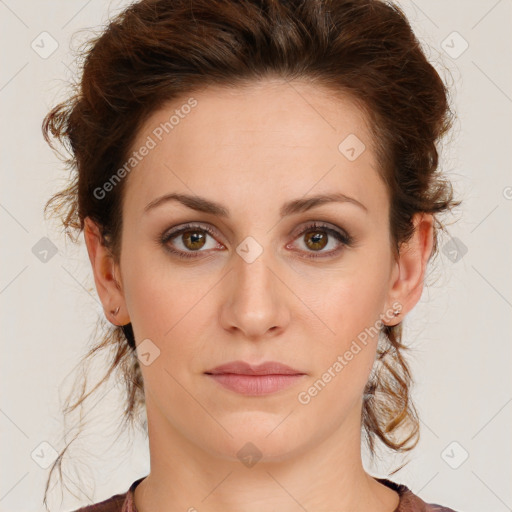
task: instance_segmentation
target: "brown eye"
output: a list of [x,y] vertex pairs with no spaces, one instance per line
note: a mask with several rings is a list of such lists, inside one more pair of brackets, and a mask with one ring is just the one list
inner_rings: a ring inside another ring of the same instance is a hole
[[315,250],[321,250],[327,245],[328,241],[328,236],[325,232],[319,231],[310,231],[305,236],[306,244],[310,249]]
[[[172,230],[161,236],[160,242],[168,252],[181,258],[191,258],[200,257],[201,253],[209,254],[208,249],[220,249],[225,248],[222,244],[216,241],[216,231],[208,226],[193,225],[189,224],[177,229]],[[306,258],[316,258],[336,256],[344,246],[352,246],[353,238],[344,231],[336,229],[323,224],[313,223],[304,228],[294,239],[301,241],[300,251]],[[327,247],[334,243],[333,250],[323,250]],[[213,240],[208,248],[208,238]],[[292,243],[286,246],[291,247]]]
[[[353,241],[352,237],[342,231],[321,223],[313,223],[306,226],[297,236],[296,240],[299,240],[299,248],[306,258],[319,258],[324,257],[337,256],[342,249],[352,245]],[[323,250],[328,246],[332,246],[331,250]]]
[[[175,255],[181,258],[189,258],[200,257],[201,253],[209,253],[208,249],[215,249],[222,245],[217,242],[215,238],[216,232],[211,228],[207,226],[186,225],[171,231],[161,237],[160,241],[166,250]],[[212,241],[208,247],[209,237]]]
[[202,248],[205,244],[206,239],[206,235],[199,230],[190,230],[181,233],[183,243],[185,247],[191,250],[197,250]]

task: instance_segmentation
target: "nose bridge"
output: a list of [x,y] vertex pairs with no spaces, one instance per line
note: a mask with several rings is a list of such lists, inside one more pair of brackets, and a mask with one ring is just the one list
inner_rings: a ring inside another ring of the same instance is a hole
[[270,270],[272,257],[269,246],[264,247],[252,237],[248,237],[235,249],[238,255],[234,267],[234,275],[236,291],[244,296],[239,298],[249,302],[260,302],[263,297],[263,302],[268,302],[273,300],[274,287],[272,282],[274,273]]
[[236,248],[237,255],[234,260],[231,274],[230,297],[226,303],[223,319],[226,328],[238,327],[248,337],[255,337],[264,335],[267,330],[277,327],[282,327],[288,315],[284,315],[285,309],[285,298],[279,296],[280,290],[275,278],[273,267],[275,267],[270,242],[265,248],[254,237],[247,237]]

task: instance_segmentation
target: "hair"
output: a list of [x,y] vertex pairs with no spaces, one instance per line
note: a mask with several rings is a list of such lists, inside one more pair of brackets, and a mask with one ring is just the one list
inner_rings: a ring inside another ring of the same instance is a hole
[[[70,175],[67,186],[49,199],[44,210],[59,218],[67,236],[75,243],[84,227],[84,218],[89,217],[99,226],[102,242],[117,263],[120,257],[124,179],[99,199],[94,191],[103,186],[129,158],[132,143],[144,121],[165,103],[210,86],[244,87],[268,78],[307,81],[340,96],[349,97],[362,109],[368,121],[382,179],[386,184],[390,199],[389,227],[395,251],[414,234],[413,215],[421,211],[434,215],[434,255],[438,249],[438,231],[446,229],[437,216],[461,203],[454,200],[452,185],[439,173],[437,144],[452,126],[454,115],[449,104],[449,90],[433,66],[429,63],[403,11],[394,4],[376,0],[144,0],[130,5],[110,20],[102,33],[88,40],[79,54],[83,58],[80,79],[73,84],[73,93],[47,113],[42,124],[44,139],[55,150],[51,136],[65,147],[69,156],[64,159]],[[413,380],[403,352],[409,348],[402,342],[402,324],[382,327],[375,365],[363,395],[362,426],[369,451],[374,458],[376,439],[398,453],[413,449],[419,441],[419,417],[409,394]],[[84,382],[75,401],[67,400],[64,416],[78,407],[115,373],[124,381],[126,393],[123,425],[133,425],[145,407],[144,389],[131,326],[111,326],[102,317],[103,337],[82,359],[83,363],[104,349],[111,352],[110,364],[102,380],[86,394]],[[51,470],[46,487],[45,498],[53,471],[60,463],[69,443],[60,453]]]

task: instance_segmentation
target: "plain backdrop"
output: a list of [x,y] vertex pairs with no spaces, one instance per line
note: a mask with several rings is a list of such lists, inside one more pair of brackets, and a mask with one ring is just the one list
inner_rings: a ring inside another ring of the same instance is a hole
[[[410,464],[389,478],[405,484],[426,501],[447,505],[460,512],[504,512],[512,509],[512,388],[511,384],[512,242],[512,137],[511,0],[418,0],[401,2],[430,59],[452,88],[452,102],[457,114],[455,127],[443,150],[441,164],[463,202],[429,272],[422,300],[405,321],[406,341],[412,348],[409,359],[416,383],[412,393],[421,417],[421,441],[407,458],[387,456],[367,469],[376,476],[385,476],[404,459]],[[1,64],[0,68],[1,150],[0,220],[2,229],[0,287],[2,340],[0,414],[1,446],[0,511],[43,511],[43,492],[53,451],[63,449],[63,428],[59,405],[73,379],[73,370],[91,338],[98,314],[102,314],[83,241],[76,247],[66,241],[53,222],[43,220],[43,203],[65,183],[64,166],[42,139],[41,122],[46,112],[67,93],[65,87],[75,67],[70,49],[98,29],[128,2],[92,0],[55,0],[48,2],[1,0],[0,9]],[[111,384],[104,390],[88,418],[92,424],[64,467],[67,485],[79,495],[77,500],[65,491],[62,505],[59,484],[51,491],[53,510],[70,510],[126,491],[132,482],[150,471],[146,439],[141,435],[113,443],[118,419],[113,412],[120,401],[119,389]],[[78,476],[91,486],[83,494],[72,485]]]

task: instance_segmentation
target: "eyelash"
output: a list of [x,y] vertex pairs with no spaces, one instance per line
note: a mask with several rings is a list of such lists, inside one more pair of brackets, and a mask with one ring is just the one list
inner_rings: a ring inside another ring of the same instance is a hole
[[[159,240],[166,250],[182,259],[197,258],[196,254],[204,251],[188,251],[184,252],[171,248],[168,242],[187,231],[202,231],[207,233],[215,239],[216,234],[215,230],[208,226],[204,226],[196,224],[187,224],[178,229],[164,233]],[[294,239],[298,238],[311,231],[317,230],[325,232],[333,236],[344,246],[348,247],[352,246],[354,241],[353,237],[341,231],[336,230],[321,222],[312,222],[299,232]],[[337,254],[339,250],[327,252],[327,256],[319,256],[313,253],[305,255],[306,258],[317,259],[326,257]]]

